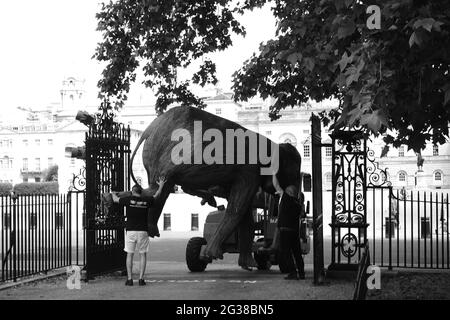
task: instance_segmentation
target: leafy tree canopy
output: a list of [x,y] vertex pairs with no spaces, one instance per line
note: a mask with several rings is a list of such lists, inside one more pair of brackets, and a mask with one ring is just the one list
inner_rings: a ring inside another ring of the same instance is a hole
[[[447,0],[296,0],[245,0],[240,2],[223,0],[188,1],[184,0],[117,0],[103,6],[98,15],[98,28],[103,34],[103,42],[99,44],[95,56],[98,60],[108,62],[99,85],[101,98],[115,101],[115,107],[120,108],[125,100],[131,83],[136,77],[136,69],[141,66],[146,77],[145,84],[156,89],[157,97],[156,110],[161,113],[172,103],[202,107],[204,103],[188,89],[192,83],[202,85],[217,82],[214,62],[208,59],[208,54],[232,46],[231,34],[245,35],[245,30],[237,20],[237,15],[270,2],[277,22],[276,38],[261,44],[259,52],[250,57],[234,75],[233,82],[234,100],[243,101],[257,95],[276,98],[270,109],[270,118],[280,118],[280,111],[289,106],[296,106],[311,99],[319,101],[330,98],[338,98],[339,108],[322,116],[325,123],[331,122],[335,128],[358,127],[376,134],[385,133],[384,142],[397,146],[404,144],[418,152],[427,142],[444,143],[447,136],[450,117],[450,5]],[[204,61],[189,81],[177,82],[177,69],[185,67],[200,57]],[[371,14],[365,12],[370,5],[378,5],[381,9],[381,29],[369,29],[366,23]]]

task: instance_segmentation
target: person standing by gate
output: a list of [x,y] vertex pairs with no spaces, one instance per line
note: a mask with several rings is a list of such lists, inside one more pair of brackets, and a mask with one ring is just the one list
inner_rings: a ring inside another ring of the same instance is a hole
[[145,271],[146,267],[147,253],[149,250],[149,237],[147,229],[148,227],[147,218],[148,214],[148,210],[153,204],[156,198],[158,198],[166,181],[162,176],[157,182],[159,188],[153,196],[142,196],[142,187],[136,184],[132,188],[131,195],[119,198],[116,194],[113,193],[113,201],[127,207],[126,216],[126,229],[125,246],[124,251],[127,252],[126,264],[127,272],[127,279],[125,285],[129,286],[133,286],[132,273],[132,269],[134,254],[137,245],[140,256],[140,268],[139,285],[142,286],[146,284],[144,278]]
[[300,227],[300,215],[304,213],[304,211],[298,199],[298,189],[296,186],[292,185],[287,186],[284,191],[281,187],[275,174],[273,176],[273,184],[276,190],[276,193],[280,195],[280,198],[278,210],[278,227],[280,231],[280,244],[281,258],[284,259],[289,269],[288,274],[285,278],[287,280],[291,280],[305,279],[304,263],[301,251],[299,225]]

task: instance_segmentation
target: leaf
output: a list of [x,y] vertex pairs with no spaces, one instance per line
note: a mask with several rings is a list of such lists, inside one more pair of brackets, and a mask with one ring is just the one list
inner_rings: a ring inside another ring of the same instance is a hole
[[384,146],[381,153],[380,158],[384,158],[383,157],[387,156],[388,153],[390,148],[389,145],[384,145]]
[[305,66],[309,71],[313,71],[315,64],[314,60],[312,58],[308,57],[309,58],[305,58],[303,62]]
[[286,59],[289,63],[290,62],[293,67],[297,64],[296,63],[301,61],[303,56],[302,55],[300,52],[296,52],[289,55]]
[[355,108],[348,113],[347,124],[350,127],[352,127],[355,122],[355,121],[359,119],[361,115],[361,111],[359,108]]
[[414,45],[415,41],[415,32],[413,32],[410,37],[409,40],[409,44],[410,48]]
[[336,63],[339,65],[341,72],[345,69],[348,63],[352,61],[352,58],[348,56],[347,52],[344,52],[344,53],[341,59]]
[[305,26],[302,26],[302,27],[294,29],[294,34],[299,35],[302,39],[305,36],[307,29]]
[[344,7],[344,0],[336,0],[334,1],[337,12],[338,11],[342,8]]
[[430,33],[435,22],[436,21],[432,18],[425,18],[416,21],[413,26],[414,29],[417,29],[421,27],[428,31]]
[[353,5],[354,0],[345,0],[345,6],[348,8],[352,3]]
[[263,57],[268,54],[271,50],[270,46],[266,44],[267,45],[262,45],[260,46],[261,54],[260,53],[261,57]]
[[446,105],[450,100],[450,86],[445,92],[444,101],[444,105]]
[[420,46],[422,42],[422,40],[419,33],[415,32],[413,32],[410,37],[409,42],[410,47],[411,47],[415,44],[418,44],[416,45]]
[[433,29],[434,29],[439,32],[441,32],[441,28],[440,28],[444,23],[439,21],[435,21],[435,23],[433,25]]
[[369,129],[374,133],[378,133],[380,130],[382,125],[387,126],[387,119],[384,113],[381,109],[378,109],[371,113],[362,115],[361,118],[360,124],[367,127]]
[[345,38],[353,34],[356,28],[355,23],[354,24],[353,20],[349,20],[347,19],[342,23],[338,29],[338,38],[341,39]]

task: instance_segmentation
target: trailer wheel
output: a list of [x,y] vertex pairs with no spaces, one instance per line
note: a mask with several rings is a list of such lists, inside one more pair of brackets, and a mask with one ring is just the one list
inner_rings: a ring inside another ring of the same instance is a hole
[[200,252],[202,246],[207,244],[206,240],[201,237],[192,237],[188,242],[186,249],[186,261],[188,268],[191,272],[202,272],[206,269],[207,263],[206,261],[200,259]]
[[[271,268],[272,264],[270,260],[268,255],[259,253],[258,252],[254,252],[254,258],[257,264],[258,271],[259,270],[268,270]],[[258,239],[257,242],[262,242],[266,241],[262,238],[260,239]]]

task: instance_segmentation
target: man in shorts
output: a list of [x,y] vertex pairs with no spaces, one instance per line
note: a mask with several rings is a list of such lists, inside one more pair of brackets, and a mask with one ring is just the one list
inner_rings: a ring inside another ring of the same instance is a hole
[[138,185],[134,185],[131,191],[131,195],[119,198],[116,194],[113,194],[113,201],[127,207],[126,214],[126,229],[125,246],[124,251],[127,252],[126,264],[127,270],[127,279],[125,285],[128,286],[133,286],[132,273],[132,269],[134,253],[138,249],[140,256],[140,268],[139,285],[142,286],[146,284],[144,278],[147,257],[147,253],[149,250],[149,240],[147,218],[148,214],[148,210],[153,204],[155,199],[159,196],[166,181],[162,176],[157,182],[159,187],[154,196],[142,196],[142,187]]

